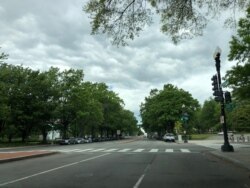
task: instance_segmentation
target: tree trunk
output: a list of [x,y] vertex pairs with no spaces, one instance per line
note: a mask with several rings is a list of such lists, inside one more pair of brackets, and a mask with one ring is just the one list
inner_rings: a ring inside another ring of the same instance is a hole
[[46,130],[43,130],[42,133],[43,138],[42,143],[47,143],[47,134],[48,134]]

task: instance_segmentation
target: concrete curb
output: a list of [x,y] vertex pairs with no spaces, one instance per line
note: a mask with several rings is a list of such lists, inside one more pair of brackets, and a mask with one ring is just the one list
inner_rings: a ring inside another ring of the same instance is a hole
[[233,163],[240,167],[244,168],[250,171],[250,167],[248,167],[240,161],[239,160],[224,156],[225,155],[217,153],[213,151],[211,152],[209,152],[209,153],[218,158],[224,160],[228,162]]
[[32,158],[36,158],[46,156],[52,155],[60,153],[61,152],[47,152],[45,153],[33,154],[25,156],[14,157],[12,158],[2,159],[0,160],[0,164],[3,163],[11,162],[16,161],[28,159]]

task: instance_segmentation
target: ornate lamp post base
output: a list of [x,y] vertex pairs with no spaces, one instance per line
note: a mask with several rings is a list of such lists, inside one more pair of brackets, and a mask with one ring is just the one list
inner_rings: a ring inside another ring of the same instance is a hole
[[226,152],[234,152],[234,149],[232,145],[224,143],[225,144],[221,146],[221,151]]

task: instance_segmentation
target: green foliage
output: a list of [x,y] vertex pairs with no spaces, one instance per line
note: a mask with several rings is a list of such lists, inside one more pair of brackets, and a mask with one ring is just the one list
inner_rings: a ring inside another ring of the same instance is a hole
[[250,111],[250,104],[249,102],[246,102],[242,103],[236,103],[234,108],[233,109],[229,114],[229,119],[230,125],[232,129],[238,132],[249,132],[250,130],[250,115],[249,117]]
[[209,138],[210,135],[208,134],[192,134],[191,137],[192,140],[204,140],[208,138]]
[[124,109],[124,103],[114,91],[109,91],[107,85],[103,83],[83,82],[83,71],[71,69],[60,72],[58,68],[52,68],[44,72],[36,71],[20,66],[15,66],[2,63],[0,67],[0,135],[7,138],[11,141],[13,136],[22,137],[23,143],[33,133],[41,133],[43,137],[43,142],[46,142],[48,131],[55,130],[61,130],[63,137],[92,135],[93,136],[114,136],[117,130],[121,130],[125,134],[137,131],[137,122],[132,112]]
[[216,102],[211,98],[210,99],[205,101],[201,110],[199,117],[200,124],[199,129],[200,131],[198,132],[203,132],[201,133],[212,131],[219,131],[216,129],[220,128],[220,107],[218,103]]
[[230,61],[235,60],[239,62],[240,63],[250,63],[250,32],[249,34],[250,28],[250,5],[246,11],[247,13],[246,18],[241,18],[238,23],[238,32],[237,30],[238,35],[237,36],[233,36],[231,41],[230,42],[230,52],[228,56],[228,57]]
[[225,78],[226,81],[227,79],[228,85],[229,87],[233,89],[233,95],[235,99],[240,100],[250,100],[250,78],[250,63],[246,63],[245,65],[239,65],[239,64],[233,67],[232,68],[232,69],[227,71]]
[[230,43],[230,53],[228,56],[230,61],[234,60],[238,62],[236,66],[232,67],[232,69],[228,71],[227,72],[225,78],[228,82],[228,86],[232,88],[233,90],[233,96],[238,100],[250,100],[250,46],[250,32],[249,34],[250,28],[250,6],[247,10],[247,14],[245,18],[240,19],[239,23],[238,36],[233,36],[233,37]]
[[[0,63],[4,63],[2,62],[8,58],[8,54],[6,54],[2,52],[1,54],[0,52]],[[1,50],[1,46],[0,48]]]
[[[213,19],[224,11],[230,10],[233,12],[237,8],[241,10],[249,4],[249,0],[243,1],[234,0],[234,1],[223,0],[219,1],[201,0],[196,1],[194,0],[183,1],[179,0],[164,1],[158,0],[133,0],[129,1],[119,0],[89,0],[84,7],[84,11],[90,15],[92,28],[92,34],[106,33],[112,39],[112,43],[116,45],[126,45],[128,40],[132,40],[141,33],[145,26],[150,25],[155,13],[161,16],[161,30],[164,34],[169,35],[174,43],[176,43],[183,39],[191,38],[202,35],[207,23],[211,18]],[[231,23],[232,17],[230,17],[224,22]]]
[[183,107],[182,109],[183,104],[186,106],[185,111],[189,116],[190,121],[194,116],[194,112],[199,106],[198,101],[192,98],[191,94],[170,84],[164,85],[163,90],[159,90],[155,89],[150,91],[150,96],[145,98],[145,102],[141,104],[141,109],[140,109],[142,120],[142,126],[146,132],[150,133],[151,132],[158,132],[160,136],[167,131],[169,132],[173,132],[174,128],[176,122],[179,121],[183,112]]

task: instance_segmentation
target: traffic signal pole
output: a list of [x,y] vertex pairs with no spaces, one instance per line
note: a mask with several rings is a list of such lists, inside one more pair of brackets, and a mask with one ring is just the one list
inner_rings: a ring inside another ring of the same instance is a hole
[[[224,139],[224,143],[221,147],[221,150],[224,152],[233,152],[234,150],[233,146],[229,144],[227,128],[226,120],[225,107],[225,100],[223,95],[223,91],[221,85],[220,65],[220,52],[217,52],[215,55],[215,64],[217,73],[218,85],[218,90],[220,94],[219,99],[220,99],[219,101],[221,106],[221,110],[220,123],[222,124],[223,130]],[[216,101],[218,101],[217,99]]]

